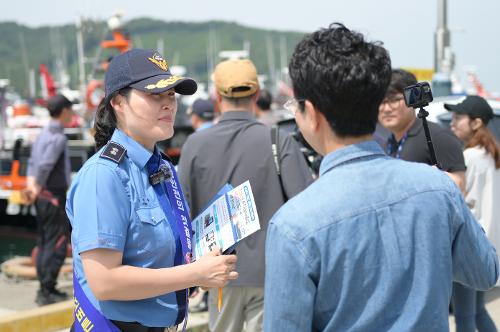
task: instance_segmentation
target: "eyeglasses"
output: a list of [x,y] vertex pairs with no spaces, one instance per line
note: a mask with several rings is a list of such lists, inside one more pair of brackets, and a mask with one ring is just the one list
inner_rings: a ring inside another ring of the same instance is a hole
[[284,107],[284,109],[293,114],[295,114],[298,109],[302,110],[306,99],[302,99],[290,98],[285,103],[283,107]]
[[397,108],[400,104],[401,100],[405,99],[402,97],[398,97],[396,98],[392,98],[384,99],[380,105],[380,109],[381,108],[385,105],[387,105],[392,109],[393,109]]

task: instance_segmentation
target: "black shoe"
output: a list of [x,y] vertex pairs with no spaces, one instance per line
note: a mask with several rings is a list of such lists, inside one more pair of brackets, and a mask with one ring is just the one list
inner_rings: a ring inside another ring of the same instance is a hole
[[67,293],[63,292],[60,291],[54,288],[54,289],[49,290],[49,293],[55,298],[60,300],[60,301],[69,299],[69,297]]
[[54,289],[49,291],[50,290],[39,290],[37,293],[35,301],[39,306],[47,305],[63,301],[67,299],[68,295],[64,293],[58,291]]

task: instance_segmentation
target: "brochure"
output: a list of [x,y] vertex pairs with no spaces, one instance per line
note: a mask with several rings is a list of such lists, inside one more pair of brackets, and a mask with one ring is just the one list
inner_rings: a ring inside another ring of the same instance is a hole
[[194,235],[193,258],[195,260],[213,249],[216,245],[224,252],[230,251],[239,241],[252,234],[260,229],[260,224],[249,180],[236,187],[232,189],[230,185],[225,185],[217,195],[219,195],[202,213],[192,220]]

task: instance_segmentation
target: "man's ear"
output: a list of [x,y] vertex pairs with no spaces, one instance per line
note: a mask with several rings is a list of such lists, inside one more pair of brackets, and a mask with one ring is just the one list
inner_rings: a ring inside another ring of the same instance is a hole
[[309,100],[305,100],[304,105],[304,116],[308,117],[309,119],[308,124],[313,131],[317,130],[320,124],[320,117],[323,115],[316,108]]
[[221,103],[222,99],[222,97],[220,93],[218,93],[220,92],[216,90],[215,97],[216,97],[216,101],[219,105]]

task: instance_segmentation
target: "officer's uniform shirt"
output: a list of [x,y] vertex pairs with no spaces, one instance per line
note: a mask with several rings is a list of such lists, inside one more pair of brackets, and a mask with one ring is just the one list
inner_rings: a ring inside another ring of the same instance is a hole
[[74,264],[80,285],[91,302],[107,319],[140,323],[146,326],[171,326],[178,323],[179,311],[184,312],[186,304],[179,300],[179,293],[174,292],[153,298],[133,301],[98,301],[90,289],[84,274],[80,254],[86,251],[102,248],[123,252],[123,265],[151,268],[173,267],[175,262],[182,261],[182,254],[179,234],[169,225],[176,222],[170,205],[168,206],[166,218],[153,188],[149,183],[147,165],[153,154],[121,131],[116,128],[111,140],[126,148],[126,156],[118,163],[100,156],[105,147],[88,160],[77,175],[68,193],[66,211],[73,227],[72,238]]

